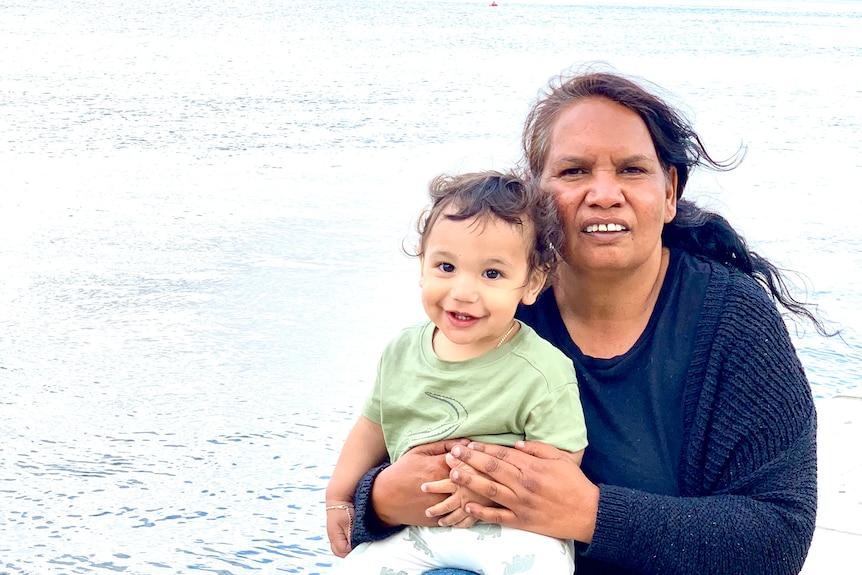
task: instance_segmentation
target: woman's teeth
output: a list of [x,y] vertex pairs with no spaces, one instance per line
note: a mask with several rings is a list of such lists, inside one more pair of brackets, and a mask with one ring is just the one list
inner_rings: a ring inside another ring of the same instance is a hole
[[627,228],[619,224],[593,224],[586,227],[584,231],[587,233],[600,232],[618,232],[623,231]]

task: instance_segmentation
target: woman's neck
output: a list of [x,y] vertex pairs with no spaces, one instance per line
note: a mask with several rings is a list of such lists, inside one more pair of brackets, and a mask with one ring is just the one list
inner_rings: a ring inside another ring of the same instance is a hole
[[646,328],[659,295],[669,261],[669,250],[663,247],[657,256],[632,272],[624,271],[594,272],[574,269],[564,264],[559,267],[554,286],[554,294],[562,317],[572,339],[586,355],[599,358],[608,358],[623,354],[631,348]]

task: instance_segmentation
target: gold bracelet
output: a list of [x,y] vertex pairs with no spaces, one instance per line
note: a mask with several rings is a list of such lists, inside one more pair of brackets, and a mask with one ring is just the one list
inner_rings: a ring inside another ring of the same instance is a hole
[[335,505],[326,506],[325,509],[326,511],[333,510],[345,510],[347,513],[349,521],[349,533],[353,534],[352,533],[353,525],[353,515],[351,510],[355,508],[351,505],[343,504]]

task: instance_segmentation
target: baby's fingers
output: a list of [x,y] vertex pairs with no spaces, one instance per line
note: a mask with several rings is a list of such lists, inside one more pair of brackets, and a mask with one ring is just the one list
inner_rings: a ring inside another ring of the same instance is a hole
[[446,515],[459,510],[461,506],[460,498],[450,496],[443,501],[431,507],[427,508],[425,513],[427,517],[438,517]]
[[451,526],[458,528],[467,528],[471,527],[477,523],[478,519],[474,517],[470,516],[465,516],[465,518]]
[[438,521],[438,525],[444,527],[450,526],[460,528],[465,528],[473,525],[477,520],[469,515],[460,507],[450,513],[441,517]]
[[440,494],[445,493],[454,493],[458,487],[450,478],[446,478],[436,481],[423,483],[420,487],[421,491],[428,493],[436,493]]
[[351,546],[349,540],[349,534],[344,527],[344,529],[336,527],[332,530],[328,529],[329,533],[331,550],[337,557],[345,557],[351,550]]

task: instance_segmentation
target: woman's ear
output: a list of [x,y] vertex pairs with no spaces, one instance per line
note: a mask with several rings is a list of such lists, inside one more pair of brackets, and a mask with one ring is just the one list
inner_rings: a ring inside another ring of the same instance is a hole
[[678,173],[675,166],[671,166],[667,172],[666,177],[666,190],[664,223],[668,223],[672,221],[676,214],[677,206],[677,197]]
[[527,287],[521,299],[521,303],[528,305],[532,305],[535,301],[545,285],[547,278],[547,272],[540,270],[535,270],[531,272]]

